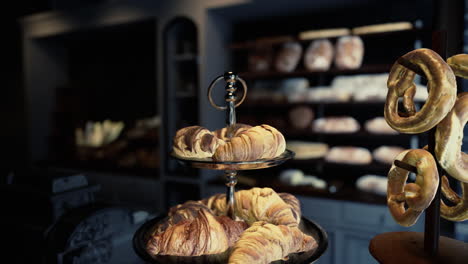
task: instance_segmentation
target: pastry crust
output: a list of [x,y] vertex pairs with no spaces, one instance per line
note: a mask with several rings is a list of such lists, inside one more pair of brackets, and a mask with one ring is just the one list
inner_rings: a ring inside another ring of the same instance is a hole
[[[249,190],[242,190],[235,193],[236,202],[234,207],[235,215],[250,224],[251,224],[257,221],[265,221],[269,223],[286,225],[291,226],[296,226],[300,223],[301,213],[299,201],[294,196],[286,194],[279,194],[270,188],[253,188]],[[218,194],[201,201],[218,215],[226,215],[227,213],[226,196],[223,194]]]
[[436,134],[436,140],[435,153],[441,167],[451,176],[464,183],[468,183],[468,155],[460,150],[463,143],[464,127],[468,120],[468,93],[461,93],[459,96],[454,107],[446,117],[437,125]]
[[[387,197],[387,202],[390,212],[397,223],[403,226],[410,226],[414,225],[421,214],[431,203],[436,193],[439,182],[439,177],[435,160],[430,153],[422,149],[414,149],[410,150],[406,150],[398,155],[396,159],[413,166],[417,168],[416,182],[406,184],[409,172],[394,165],[391,168],[388,174]],[[405,202],[408,206],[408,209],[405,209]]]
[[275,225],[260,221],[261,222],[256,222],[244,232],[234,246],[234,248],[228,262],[230,264],[243,264],[250,263],[267,264],[273,261],[282,259],[286,257],[291,253],[301,252],[311,250],[317,247],[318,245],[314,238],[305,234],[296,227],[290,227],[283,225]]
[[[408,53],[403,56],[393,65],[387,83],[388,89],[384,112],[385,118],[390,126],[401,133],[414,134],[425,132],[434,127],[445,117],[454,106],[456,98],[456,86],[455,77],[451,69],[439,55],[433,51],[428,49],[418,49]],[[408,64],[409,63],[420,71],[424,72],[428,81],[428,86],[429,95],[428,99],[420,111],[416,112],[416,109],[413,100],[416,88],[413,82],[416,73],[402,64]],[[398,99],[403,96],[403,106],[406,112],[406,116],[399,115],[398,106]]]
[[216,161],[252,161],[252,160],[273,158],[282,154],[286,150],[286,145],[284,137],[278,130],[271,126],[267,125],[262,125],[253,127],[243,124],[235,124],[232,129],[232,139],[227,134],[230,128],[223,128],[216,131],[212,132],[205,128],[198,126],[188,127],[178,130],[173,140],[173,150],[176,155],[185,158],[212,158]]

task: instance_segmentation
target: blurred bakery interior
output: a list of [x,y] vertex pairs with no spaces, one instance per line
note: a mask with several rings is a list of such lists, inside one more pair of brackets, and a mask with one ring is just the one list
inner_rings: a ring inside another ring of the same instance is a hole
[[[237,122],[252,125],[268,124],[278,129],[286,138],[287,148],[297,153],[294,158],[277,167],[240,172],[236,188],[269,187],[278,192],[289,192],[300,200],[303,215],[320,223],[328,233],[330,247],[317,263],[376,263],[368,251],[369,240],[377,234],[389,231],[424,231],[424,216],[411,228],[403,228],[393,221],[386,204],[387,174],[396,155],[406,149],[424,147],[427,143],[427,135],[400,134],[388,125],[383,116],[389,70],[398,57],[416,48],[432,48],[432,32],[442,30],[447,33],[447,57],[468,51],[467,41],[468,9],[464,0],[379,1],[375,0],[162,0],[158,1],[92,0],[22,0],[8,8],[5,59],[6,95],[1,105],[3,145],[1,149],[0,172],[4,213],[8,263],[144,263],[132,250],[132,235],[147,219],[164,213],[171,207],[189,200],[198,200],[226,190],[223,172],[183,167],[169,156],[176,130],[198,124],[214,131],[226,125],[225,114],[211,107],[206,96],[208,87],[213,79],[226,71],[236,71],[248,84],[247,99],[237,110]],[[448,222],[441,218],[441,235],[468,242],[468,222]],[[414,102],[419,110],[428,97],[425,79],[419,78]],[[222,88],[212,94],[222,105],[224,97]],[[459,93],[468,87],[463,80],[457,80]]]

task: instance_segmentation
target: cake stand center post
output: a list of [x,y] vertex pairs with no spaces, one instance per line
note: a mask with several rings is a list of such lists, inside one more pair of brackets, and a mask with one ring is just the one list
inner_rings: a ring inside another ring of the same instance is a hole
[[224,79],[226,83],[226,87],[225,90],[226,92],[225,99],[227,107],[226,116],[226,122],[228,126],[227,135],[228,138],[232,138],[233,134],[233,128],[236,123],[236,121],[235,102],[237,98],[236,93],[237,89],[236,84],[238,76],[233,72],[226,72],[224,75]]
[[227,191],[226,195],[227,199],[226,198],[227,206],[227,214],[231,219],[235,219],[234,206],[235,208],[235,195],[234,197],[235,191],[235,186],[237,183],[237,171],[231,170],[227,170],[225,171],[226,181]]

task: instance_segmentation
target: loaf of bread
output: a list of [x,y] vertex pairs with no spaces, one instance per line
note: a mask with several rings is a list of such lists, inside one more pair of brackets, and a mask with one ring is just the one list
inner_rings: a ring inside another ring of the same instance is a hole
[[398,155],[399,154],[405,150],[404,148],[396,146],[380,146],[372,152],[373,158],[379,162],[391,165],[395,159]]
[[331,42],[327,39],[322,39],[320,40],[316,40],[310,43],[309,47],[306,49],[304,59],[304,65],[307,70],[314,71],[325,71],[329,69],[333,61],[334,48]]
[[270,69],[273,61],[273,50],[271,45],[264,45],[260,46],[256,46],[255,49],[254,49],[249,52],[248,59],[248,65],[249,71],[256,72],[266,71]]
[[296,154],[294,158],[295,159],[301,160],[306,159],[313,159],[320,158],[324,157],[327,153],[329,148],[327,144],[323,143],[316,142],[298,141],[287,141],[287,148],[292,151]]
[[290,72],[294,71],[298,64],[302,55],[302,47],[299,43],[295,42],[289,42],[284,44],[283,45],[276,56],[275,63],[275,69],[280,72]]
[[366,121],[365,124],[365,128],[369,133],[376,134],[390,134],[395,135],[400,133],[398,132],[389,126],[384,117],[376,117],[374,118]]
[[363,42],[360,37],[356,36],[345,36],[339,38],[336,45],[335,60],[335,66],[339,69],[347,70],[354,69],[358,69],[361,65],[363,60],[364,52],[364,46]]
[[353,133],[359,131],[360,127],[359,123],[355,119],[351,117],[328,117],[324,118],[319,118],[313,121],[313,131],[321,133]]
[[309,128],[311,127],[313,119],[314,119],[314,113],[312,109],[310,107],[306,106],[298,106],[291,109],[288,114],[289,118],[289,122],[294,129],[300,129],[298,130]]
[[358,147],[345,146],[341,147],[335,146],[337,147],[332,147],[325,157],[325,160],[329,162],[338,163],[358,165],[363,165],[368,164],[372,162],[372,156],[370,152],[366,148]]

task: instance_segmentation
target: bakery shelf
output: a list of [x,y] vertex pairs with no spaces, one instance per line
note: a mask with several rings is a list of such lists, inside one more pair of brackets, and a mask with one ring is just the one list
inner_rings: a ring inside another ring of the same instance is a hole
[[347,108],[366,108],[371,106],[380,107],[384,108],[385,102],[383,101],[358,101],[336,102],[288,102],[286,99],[282,100],[267,100],[269,99],[261,100],[251,100],[247,99],[243,105],[238,110],[241,114],[244,109],[261,108],[291,108],[297,106],[304,106],[317,107],[321,106],[333,108],[339,107],[340,108],[346,107]]
[[[255,186],[262,187],[269,187],[273,189],[277,192],[286,192],[294,195],[318,198],[346,201],[351,201],[372,204],[386,204],[386,197],[372,193],[360,190],[352,186],[345,185],[338,182],[330,183],[334,185],[339,185],[336,192],[331,192],[326,189],[318,189],[311,186],[303,185],[294,186],[283,183],[277,179],[271,180],[262,180],[251,178],[255,180]],[[209,185],[224,186],[222,179],[218,179],[208,183]],[[252,185],[239,182],[239,189],[249,189],[255,187]]]
[[[286,39],[282,41],[254,41],[256,40],[238,42],[232,43],[228,46],[229,49],[234,50],[244,50],[254,48],[263,45],[280,45],[289,41],[295,41],[302,43],[309,43],[316,39],[309,39],[303,40],[296,37],[290,37],[289,40]],[[365,34],[357,35],[364,40],[368,38],[379,37],[406,37],[413,36],[414,38],[423,36],[425,33],[430,32],[426,29],[422,28],[415,28],[411,29],[392,31],[380,32]],[[328,37],[328,39],[336,39],[340,36],[334,37]]]
[[366,65],[362,65],[360,68],[351,70],[345,70],[334,68],[332,68],[326,71],[318,71],[298,70],[291,72],[266,71],[262,72],[242,72],[238,75],[247,80],[275,79],[287,78],[296,77],[312,77],[322,75],[350,75],[354,74],[375,73],[379,73],[388,72],[391,68],[392,64],[368,64]]
[[332,138],[336,137],[352,139],[359,139],[380,140],[383,142],[403,141],[407,141],[411,139],[412,135],[402,134],[376,134],[368,132],[364,130],[361,130],[357,132],[351,133],[324,133],[314,132],[310,130],[288,130],[286,129],[282,131],[286,138],[287,137],[295,138],[299,137],[301,138],[305,138],[309,137],[314,138],[320,137],[321,138]]

